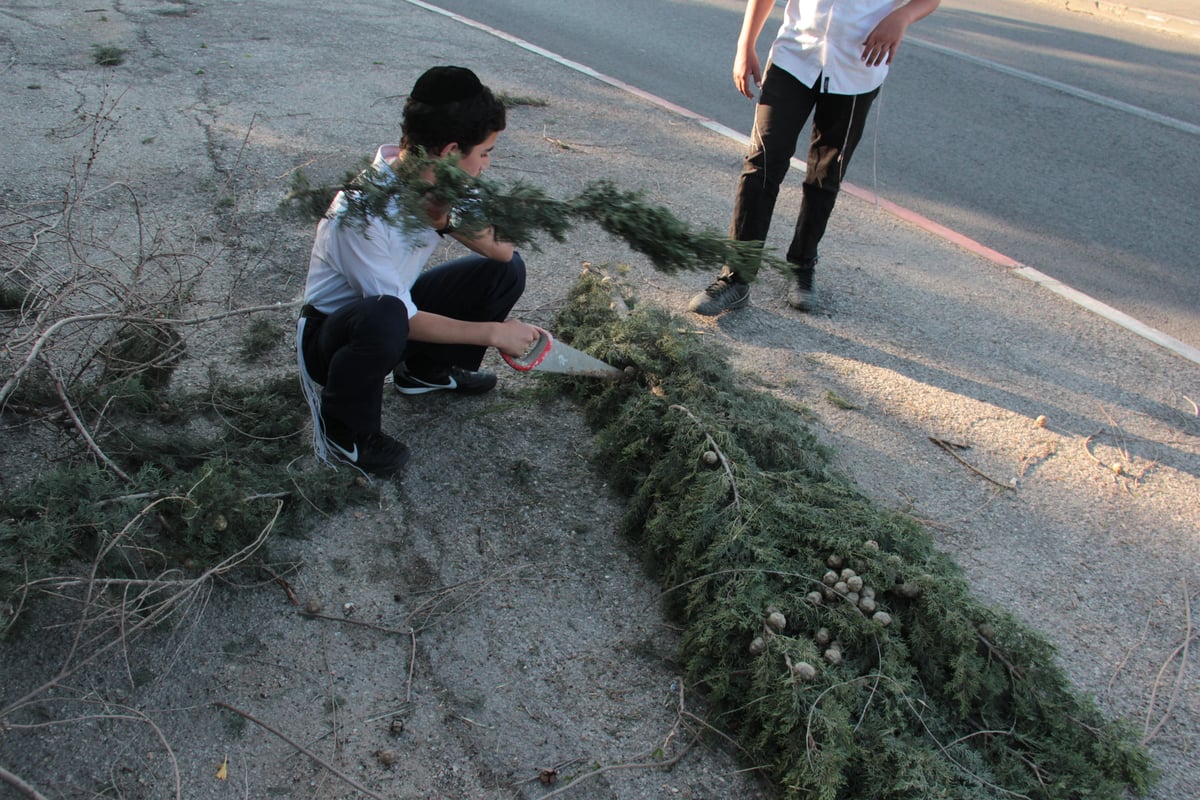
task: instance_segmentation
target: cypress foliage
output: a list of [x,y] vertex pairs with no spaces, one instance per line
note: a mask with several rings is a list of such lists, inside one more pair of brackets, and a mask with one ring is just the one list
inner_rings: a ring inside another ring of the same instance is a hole
[[[1128,788],[1143,793],[1154,780],[1148,755],[1127,726],[1105,720],[1093,700],[1073,690],[1045,637],[973,597],[960,571],[913,519],[878,509],[847,480],[830,469],[828,456],[794,410],[767,394],[737,385],[725,355],[687,335],[662,310],[640,309],[621,319],[612,308],[612,283],[585,273],[557,320],[557,335],[611,363],[631,368],[632,380],[601,384],[592,379],[560,379],[581,401],[614,485],[630,496],[623,527],[663,586],[666,610],[685,624],[680,651],[689,682],[703,689],[724,727],[734,732],[752,764],[761,765],[786,797],[816,800],[901,800],[1021,798],[1118,800]],[[669,212],[606,182],[592,184],[576,198],[559,202],[524,184],[508,190],[465,175],[452,161],[412,158],[394,179],[368,169],[344,180],[347,225],[376,216],[398,225],[429,224],[429,208],[452,207],[464,233],[493,225],[499,236],[523,246],[541,231],[560,241],[575,221],[592,221],[667,272],[757,262],[780,264],[757,243],[735,243],[712,231],[693,231]],[[310,212],[325,208],[334,189],[313,189],[300,177],[287,201]],[[863,585],[851,589],[846,570]]]
[[[1105,720],[1093,701],[1072,689],[1045,637],[973,597],[959,569],[912,519],[879,509],[830,467],[827,456],[794,410],[770,395],[738,385],[724,355],[657,309],[638,308],[620,320],[612,309],[612,282],[585,273],[556,322],[559,336],[611,363],[634,368],[624,383],[565,378],[598,434],[599,453],[614,483],[631,497],[623,526],[661,582],[667,610],[685,624],[680,651],[689,682],[703,689],[724,727],[734,732],[752,764],[763,766],[785,797],[827,800],[909,800],[1028,797],[1061,800],[1123,797],[1127,788],[1142,792],[1153,782],[1149,758],[1126,726]],[[824,579],[851,567],[890,622]],[[766,621],[770,609],[783,613],[787,623],[777,632]],[[841,657],[825,657],[836,641]]]
[[497,237],[520,247],[536,246],[540,234],[562,242],[573,225],[590,222],[649,258],[656,270],[670,273],[685,270],[711,270],[715,264],[726,264],[735,269],[763,264],[783,269],[787,264],[757,242],[732,241],[723,233],[709,229],[695,230],[664,206],[648,203],[640,192],[622,190],[609,181],[594,181],[575,197],[561,200],[550,197],[542,189],[519,181],[508,186],[480,177],[473,177],[457,167],[457,158],[433,159],[418,153],[405,157],[394,174],[366,166],[356,173],[347,173],[337,186],[313,186],[302,171],[296,171],[283,205],[311,220],[325,216],[335,195],[341,191],[346,205],[340,216],[347,224],[363,225],[370,216],[406,228],[431,225],[430,208],[453,208],[457,231],[471,235],[493,226]]
[[280,536],[305,532],[312,509],[330,512],[370,497],[369,488],[321,469],[284,469],[311,452],[304,428],[309,412],[292,375],[239,384],[214,372],[208,386],[192,393],[144,386],[140,376],[79,389],[77,406],[91,417],[105,413],[105,426],[96,435],[105,452],[131,476],[128,483],[84,455],[62,463],[0,499],[0,602],[6,601],[28,581],[48,577],[76,562],[91,560],[125,530],[124,546],[112,551],[96,572],[101,577],[139,577],[188,562],[203,566],[218,562],[250,544],[273,518]]

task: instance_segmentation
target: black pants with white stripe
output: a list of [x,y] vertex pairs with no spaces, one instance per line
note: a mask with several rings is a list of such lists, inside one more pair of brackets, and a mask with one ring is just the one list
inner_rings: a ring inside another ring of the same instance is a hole
[[[311,378],[322,386],[321,409],[325,422],[339,433],[366,434],[380,431],[383,379],[402,362],[418,373],[449,364],[471,370],[478,370],[487,348],[479,345],[417,343],[409,339],[409,319],[405,305],[398,297],[377,296],[358,299],[327,316],[306,309],[302,348],[305,365]],[[525,289],[525,264],[517,254],[507,264],[475,255],[446,262],[423,272],[410,291],[419,310],[472,322],[504,322]]]
[[[770,64],[766,71],[756,107],[754,129],[736,189],[730,237],[739,241],[765,241],[781,185],[797,147],[799,137],[808,118],[812,115],[812,132],[803,187],[803,200],[786,259],[800,270],[811,269],[834,206],[843,176],[863,133],[869,111],[880,89],[859,95],[840,95],[820,92],[821,77],[815,86],[807,86],[783,69]],[[754,274],[739,274],[737,278],[747,281],[754,280]]]

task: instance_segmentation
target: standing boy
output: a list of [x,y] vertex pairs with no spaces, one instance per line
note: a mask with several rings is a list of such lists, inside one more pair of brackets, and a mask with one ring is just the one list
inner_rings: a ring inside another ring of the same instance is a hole
[[[317,230],[307,278],[304,308],[297,327],[301,381],[313,413],[315,451],[322,461],[337,460],[381,477],[397,471],[408,459],[408,447],[380,431],[384,377],[391,371],[397,392],[408,395],[438,391],[477,394],[494,388],[496,376],[478,370],[488,346],[516,356],[525,353],[539,337],[538,328],[507,316],[525,289],[525,266],[511,244],[496,239],[491,229],[469,235],[454,230],[454,211],[425,200],[415,222],[400,224],[370,214],[364,221],[346,217],[347,198],[340,192]],[[470,69],[445,65],[428,70],[416,82],[404,107],[401,144],[380,146],[372,166],[382,177],[395,179],[405,159],[456,157],[458,168],[476,178],[490,163],[490,154],[506,124],[505,107]],[[443,234],[460,240],[473,254],[423,270]],[[414,215],[392,201],[388,215]],[[432,183],[435,171],[428,167],[419,178]]]
[[[760,90],[750,145],[736,189],[730,237],[739,241],[765,241],[779,190],[797,145],[798,136],[811,113],[813,120],[801,208],[786,258],[793,269],[787,300],[794,309],[809,310],[813,301],[813,277],[818,258],[818,246],[834,206],[844,173],[862,134],[869,111],[909,25],[934,12],[941,0],[788,0],[784,20],[771,47],[764,79],[756,53],[756,40],[773,7],[775,0],[748,0],[732,70],[735,86],[748,99],[754,96],[751,80]],[[726,266],[708,288],[691,299],[688,310],[709,316],[745,306],[749,300],[749,284],[758,272],[734,272]]]

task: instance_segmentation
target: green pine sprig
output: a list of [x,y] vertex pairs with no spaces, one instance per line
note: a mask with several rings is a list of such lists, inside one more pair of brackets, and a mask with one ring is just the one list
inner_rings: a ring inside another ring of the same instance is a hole
[[373,217],[409,229],[432,225],[430,208],[453,208],[457,231],[468,236],[492,227],[497,237],[518,246],[538,249],[537,240],[543,236],[562,242],[569,230],[582,223],[592,223],[648,258],[655,269],[668,273],[692,270],[711,270],[722,264],[734,270],[754,272],[761,264],[785,270],[787,264],[758,242],[738,242],[711,228],[696,229],[663,206],[647,202],[642,192],[622,190],[609,180],[590,182],[578,196],[564,200],[549,197],[542,189],[520,181],[506,186],[460,170],[457,157],[435,159],[418,152],[405,157],[396,171],[381,171],[369,166],[344,178],[337,186],[312,186],[302,171],[297,171],[284,202],[311,220],[327,215],[333,198],[341,191],[344,202],[340,217],[361,226]]

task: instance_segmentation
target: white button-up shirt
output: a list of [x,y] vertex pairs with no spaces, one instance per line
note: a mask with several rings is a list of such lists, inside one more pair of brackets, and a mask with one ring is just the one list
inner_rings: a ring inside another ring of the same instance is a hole
[[[403,300],[411,319],[418,311],[410,293],[411,289],[440,240],[436,231],[426,225],[409,229],[372,216],[366,222],[365,231],[338,216],[345,207],[345,197],[340,193],[335,198],[328,216],[320,221],[312,250],[304,300],[323,313],[332,313],[353,300],[365,297],[391,295]],[[397,156],[399,149],[394,145],[386,145],[379,148],[373,163],[375,169],[390,177],[389,161]],[[393,202],[390,212],[398,212]]]
[[785,17],[770,51],[770,61],[810,87],[821,77],[820,91],[846,95],[863,94],[881,86],[888,73],[888,65],[868,66],[862,62],[863,42],[879,22],[895,9],[903,5],[905,0],[788,0]]

